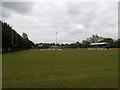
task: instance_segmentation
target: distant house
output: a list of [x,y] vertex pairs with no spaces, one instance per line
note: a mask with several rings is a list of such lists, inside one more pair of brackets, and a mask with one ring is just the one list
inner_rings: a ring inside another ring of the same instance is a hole
[[88,49],[108,49],[109,47],[109,43],[103,42],[99,43],[92,43],[90,44],[90,48]]
[[59,46],[51,46],[50,49],[56,50],[59,49],[63,49]]
[[43,45],[42,44],[38,44],[38,48],[41,49],[43,48]]

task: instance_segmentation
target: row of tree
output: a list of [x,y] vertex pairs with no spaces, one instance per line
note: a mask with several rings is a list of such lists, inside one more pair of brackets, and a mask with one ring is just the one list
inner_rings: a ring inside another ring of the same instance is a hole
[[[50,48],[52,46],[58,46],[62,48],[89,48],[90,46],[90,42],[86,40],[83,40],[81,43],[79,42],[68,44],[61,44],[57,43],[59,44],[51,43],[43,43],[35,44],[27,38],[24,38],[19,35],[10,25],[5,22],[1,22],[0,20],[0,26],[2,26],[2,29],[1,27],[0,32],[2,32],[2,50],[5,51],[21,50],[25,49],[29,49],[34,47],[41,48]],[[105,42],[109,43],[109,47],[112,48],[120,48],[120,39],[116,40],[114,40],[111,38],[106,38],[100,42]]]
[[100,42],[105,42],[109,43],[109,47],[112,48],[120,48],[120,39],[114,40],[111,38],[106,38]]
[[29,49],[33,47],[31,46],[34,46],[34,43],[27,38],[26,39],[22,37],[9,25],[5,22],[1,22],[0,20],[0,22],[2,25],[2,51],[4,52],[9,51],[13,51],[25,49]]
[[[83,40],[82,43],[78,42],[69,44],[62,44],[48,43],[39,43],[35,45],[36,47],[41,48],[50,48],[52,46],[58,46],[62,48],[89,48],[90,46],[90,42],[86,40]],[[112,48],[120,48],[120,39],[116,40],[114,40],[111,38],[106,38],[103,40],[99,42],[105,42],[109,43],[109,46],[107,47]]]

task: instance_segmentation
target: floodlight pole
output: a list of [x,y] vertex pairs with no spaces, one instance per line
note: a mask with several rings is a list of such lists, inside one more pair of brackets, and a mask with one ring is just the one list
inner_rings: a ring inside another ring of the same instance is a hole
[[17,31],[16,33],[16,47],[17,45]]
[[12,47],[13,45],[13,30],[11,30],[12,42]]
[[59,32],[56,32],[56,46],[57,44],[57,33]]

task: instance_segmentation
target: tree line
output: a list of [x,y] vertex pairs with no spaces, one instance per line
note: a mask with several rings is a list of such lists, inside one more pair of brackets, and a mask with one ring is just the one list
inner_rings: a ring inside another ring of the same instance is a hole
[[[5,22],[0,21],[0,25],[2,26],[2,31],[1,29],[2,35],[2,51],[5,52],[12,51],[21,50],[34,48],[46,48],[46,49],[51,47],[52,46],[57,46],[61,48],[89,48],[90,46],[90,42],[86,40],[83,40],[81,43],[79,42],[67,44],[62,44],[56,43],[58,44],[52,43],[39,43],[35,44],[27,38],[24,38],[17,33],[10,25]],[[99,42],[105,42],[109,43],[109,48],[120,48],[120,39],[116,40],[115,40],[111,38],[106,38],[101,41]],[[40,47],[39,46],[39,45],[43,45]]]
[[[35,44],[35,47],[42,48],[46,48],[46,49],[51,47],[52,46],[57,46],[61,48],[90,48],[90,44],[92,43],[88,42],[90,41],[84,40],[80,43],[81,42],[77,42],[68,44],[61,44],[57,43],[59,44],[51,43],[39,43]],[[111,38],[106,38],[101,41],[99,42],[105,42],[109,43],[109,48],[120,48],[120,39],[116,40],[115,40]],[[38,46],[41,45],[43,46]]]
[[25,39],[18,34],[10,25],[5,22],[0,21],[0,22],[2,25],[2,51],[4,52],[13,51],[27,49],[33,48],[31,47],[34,46],[34,43],[28,39]]

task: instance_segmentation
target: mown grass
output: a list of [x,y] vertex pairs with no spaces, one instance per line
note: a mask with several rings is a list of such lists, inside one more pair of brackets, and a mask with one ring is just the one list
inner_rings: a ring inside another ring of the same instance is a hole
[[118,86],[118,51],[116,50],[79,50],[75,49],[77,50],[30,50],[17,52],[11,53],[3,54],[3,88],[117,88]]

